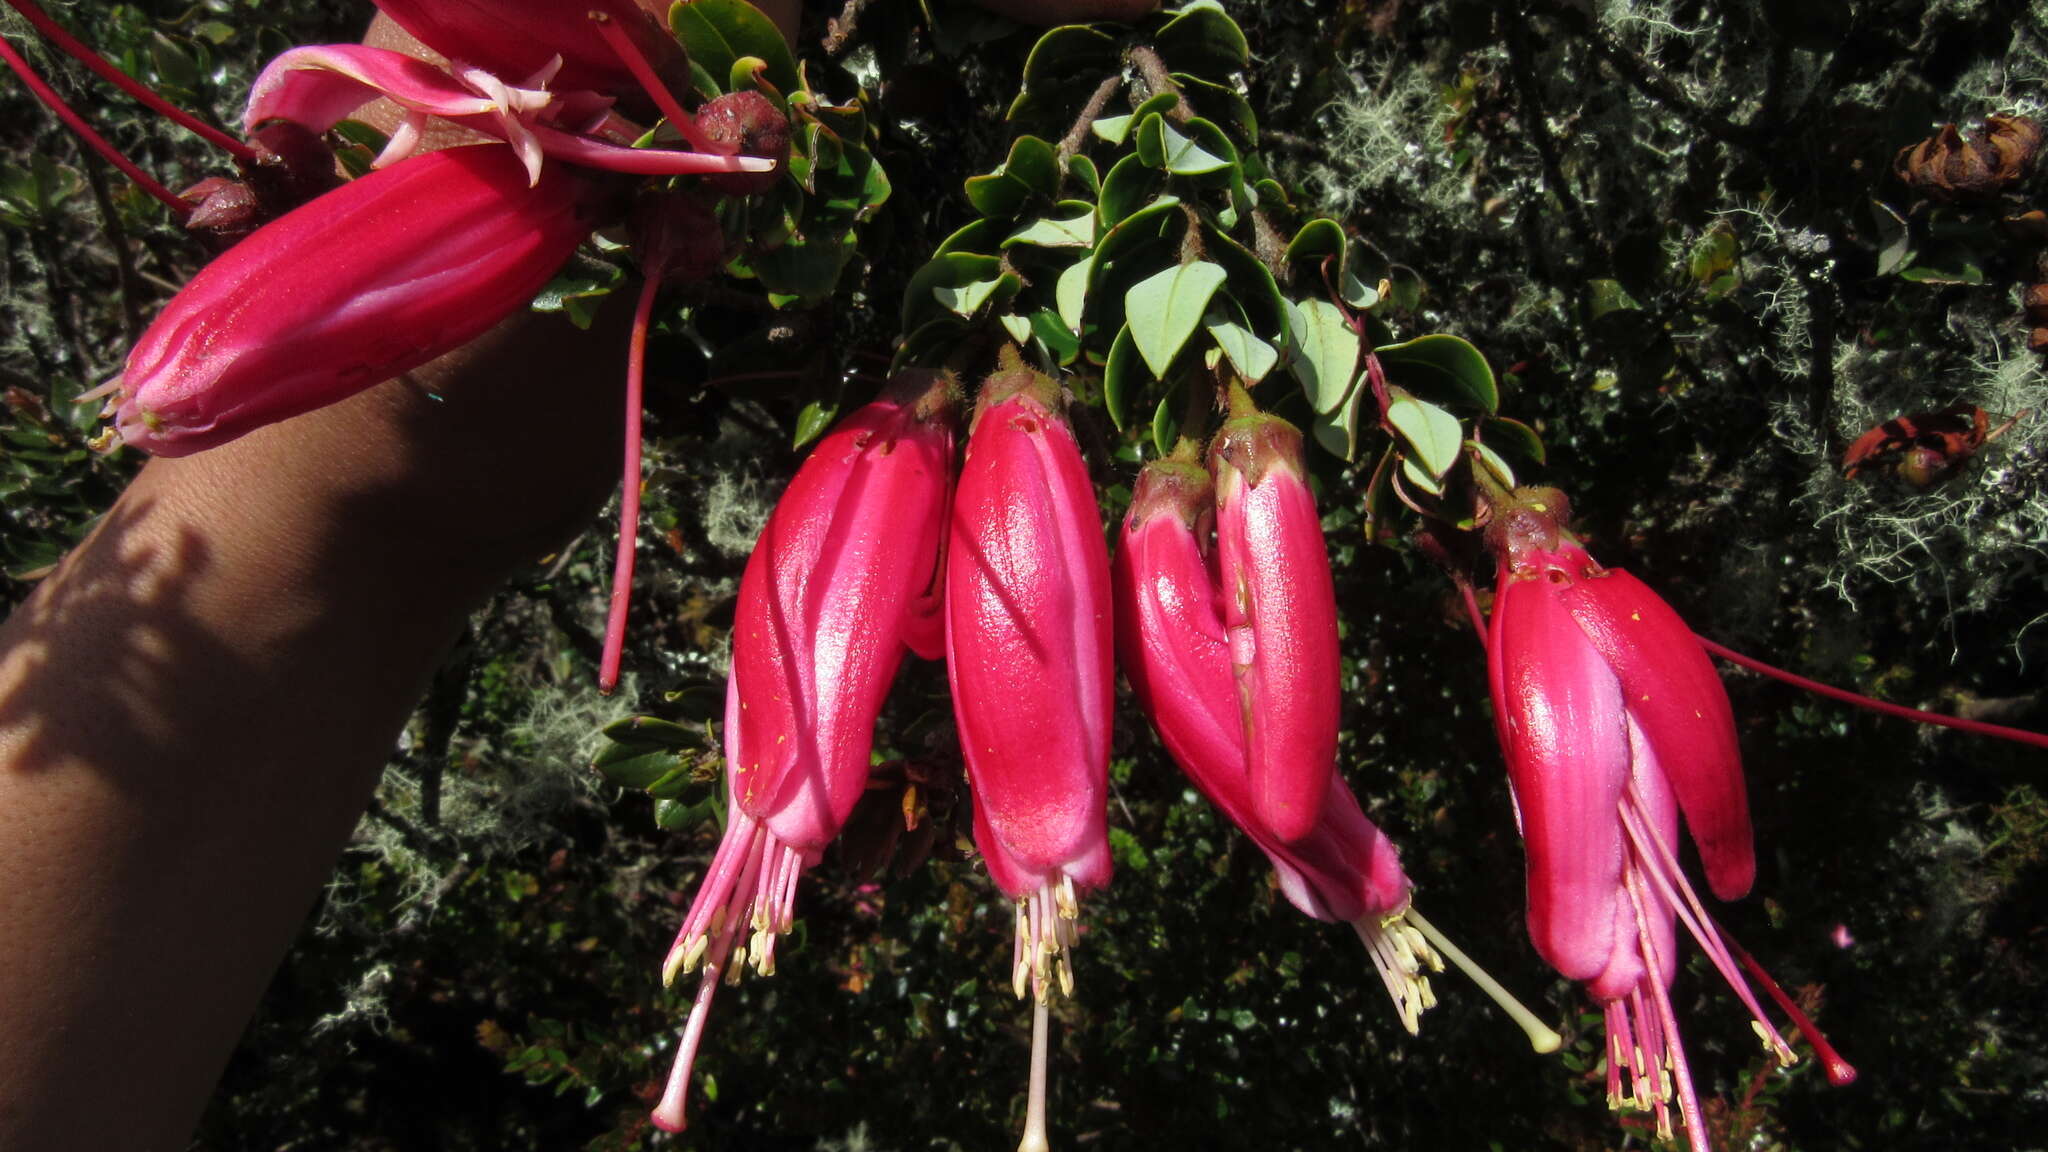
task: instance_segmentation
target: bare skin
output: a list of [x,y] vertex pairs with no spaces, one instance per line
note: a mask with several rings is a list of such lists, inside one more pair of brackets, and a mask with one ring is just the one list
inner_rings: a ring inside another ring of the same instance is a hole
[[181,1149],[233,1045],[363,807],[400,728],[461,624],[509,569],[544,555],[598,507],[613,478],[625,340],[619,323],[586,335],[550,318],[522,317],[405,381],[187,459],[151,461],[101,525],[0,629],[0,919],[7,941],[0,977],[0,1149]]

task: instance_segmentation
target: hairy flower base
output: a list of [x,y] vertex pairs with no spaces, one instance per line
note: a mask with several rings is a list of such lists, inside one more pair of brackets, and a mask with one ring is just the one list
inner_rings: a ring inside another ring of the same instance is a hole
[[1022,1000],[1028,988],[1037,1002],[1045,1002],[1056,977],[1060,994],[1071,997],[1075,986],[1070,953],[1078,942],[1078,904],[1072,878],[1062,874],[1057,884],[1049,883],[1015,901],[1016,925],[1013,946],[1013,991]]
[[[779,936],[791,930],[797,878],[810,863],[800,851],[778,839],[767,827],[733,804],[726,833],[678,935],[662,965],[663,985],[671,985],[679,974],[704,969],[662,1099],[652,1114],[655,1124],[670,1132],[685,1128],[685,1105],[692,1066],[720,980],[735,986],[749,964],[760,977],[774,974],[774,947]],[[737,943],[743,926],[750,931],[746,944]]]

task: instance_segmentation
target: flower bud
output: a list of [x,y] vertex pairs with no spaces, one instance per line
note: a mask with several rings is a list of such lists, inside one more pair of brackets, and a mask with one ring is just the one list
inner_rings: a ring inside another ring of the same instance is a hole
[[709,100],[697,113],[697,128],[724,154],[743,154],[777,161],[775,171],[711,175],[705,182],[730,194],[745,195],[769,190],[784,179],[784,168],[790,152],[790,132],[788,120],[761,92],[744,89]]
[[1314,830],[1334,772],[1340,717],[1340,663],[1333,580],[1314,500],[1305,481],[1300,432],[1281,419],[1253,411],[1244,397],[1242,413],[1228,421],[1210,448],[1210,467],[1216,478],[1218,570],[1231,657],[1245,724],[1252,811],[1264,828],[1281,843],[1297,842]]
[[[1007,895],[1023,900],[1015,977],[1020,993],[1027,977],[1043,998],[1047,987],[1047,960],[1073,941],[1074,887],[1106,884],[1111,871],[1106,809],[1113,671],[1108,558],[1092,483],[1061,409],[1057,383],[1022,364],[1014,349],[1005,348],[1002,369],[984,383],[953,510],[948,555],[945,634],[956,721],[973,794],[975,836],[993,879]],[[1058,955],[1060,984],[1071,983],[1064,955]]]
[[532,298],[592,227],[592,183],[554,168],[530,188],[525,169],[509,147],[484,144],[423,155],[349,183],[262,227],[209,264],[169,302],[132,351],[120,382],[116,429],[123,442],[160,455],[185,455],[234,439],[254,429],[325,405],[417,367],[477,336]]

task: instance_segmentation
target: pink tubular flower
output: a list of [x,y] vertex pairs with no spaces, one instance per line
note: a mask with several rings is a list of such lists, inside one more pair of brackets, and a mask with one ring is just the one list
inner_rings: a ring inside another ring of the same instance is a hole
[[1285,421],[1256,411],[1241,388],[1233,390],[1233,414],[1210,447],[1210,467],[1216,478],[1216,527],[1218,570],[1231,659],[1243,716],[1251,810],[1268,834],[1283,844],[1303,839],[1317,828],[1322,804],[1334,778],[1339,719],[1340,663],[1333,581],[1315,503],[1304,478],[1300,432]]
[[1022,364],[1014,349],[1006,347],[1001,368],[982,387],[952,517],[948,557],[945,634],[955,714],[973,795],[976,840],[998,887],[1019,903],[1012,980],[1020,998],[1028,985],[1042,1002],[1055,975],[1062,991],[1072,990],[1069,950],[1075,941],[1076,888],[1106,884],[1112,871],[1105,820],[1113,672],[1108,559],[1092,484],[1060,407],[1058,384]]
[[1680,814],[1701,850],[1713,891],[1726,900],[1745,894],[1754,875],[1753,851],[1732,719],[1726,695],[1695,638],[1667,605],[1627,575],[1603,569],[1559,527],[1568,512],[1561,493],[1524,488],[1495,511],[1488,539],[1500,562],[1488,648],[1496,718],[1528,857],[1528,923],[1535,947],[1563,976],[1583,982],[1606,1014],[1609,1105],[1651,1111],[1661,1135],[1669,1139],[1674,1098],[1695,1152],[1709,1147],[1668,990],[1677,965],[1674,921],[1682,921],[1749,1011],[1766,1049],[1787,1065],[1796,1058],[1765,1016],[1737,965],[1752,969],[1826,1062],[1830,1080],[1846,1084],[1855,1074],[1715,923],[1678,866]]
[[1017,904],[1011,973],[1015,995],[1034,994],[1032,1056],[1022,1152],[1044,1152],[1050,997],[1073,992],[1071,952],[1078,940],[1078,889],[1106,885],[1112,873],[1106,819],[1113,667],[1108,558],[1093,487],[1065,416],[1058,382],[1026,366],[1014,345],[1004,345],[996,372],[983,383],[950,524],[945,609],[945,640],[956,721],[973,797],[975,839],[995,883]]
[[1315,827],[1289,844],[1273,835],[1255,811],[1246,760],[1247,733],[1213,564],[1202,544],[1214,513],[1213,482],[1190,454],[1148,464],[1139,477],[1114,562],[1119,662],[1168,749],[1201,791],[1269,857],[1288,901],[1313,918],[1349,923],[1364,942],[1395,1003],[1405,1028],[1414,1033],[1421,1012],[1435,1003],[1424,969],[1442,970],[1442,963],[1419,933],[1403,921],[1412,888],[1392,844],[1364,815],[1353,793],[1333,771]]
[[724,838],[663,966],[664,984],[702,965],[703,975],[665,1093],[652,1118],[665,1130],[681,1130],[690,1071],[719,979],[736,980],[749,962],[760,975],[773,974],[775,938],[792,927],[796,880],[839,832],[866,786],[874,725],[906,649],[932,659],[940,652],[936,605],[957,396],[950,378],[918,376],[848,417],[814,449],[779,502],[745,568],[736,614],[725,726],[729,812]]
[[[115,427],[124,442],[160,455],[180,456],[225,442],[265,424],[320,407],[419,365],[475,337],[531,297],[587,234],[596,213],[594,187],[566,173],[550,171],[535,185],[509,150],[491,145],[445,150],[351,182],[265,226],[206,266],[158,315],[127,359]],[[305,275],[283,275],[279,269],[297,264]]]
[[[483,3],[396,4],[429,48],[487,62],[439,65],[380,48],[341,44],[291,49],[268,65],[252,87],[244,127],[320,133],[379,95],[390,98],[407,113],[372,174],[318,198],[258,230],[207,268],[173,299],[133,352],[118,384],[117,433],[124,442],[164,455],[202,450],[268,423],[336,401],[426,362],[472,339],[529,300],[590,230],[613,216],[609,185],[591,170],[651,175],[760,173],[776,167],[775,159],[628,146],[636,131],[610,113],[613,98],[641,79],[660,84],[643,48],[649,17],[631,4]],[[503,142],[451,150],[450,159],[414,155],[430,118],[446,119]],[[610,65],[568,72],[575,82],[606,84],[605,91],[549,88],[563,73],[562,51],[610,51]],[[524,67],[538,54],[533,73],[509,83],[488,68]],[[695,131],[678,107],[678,127]],[[674,104],[664,88],[654,102]]]

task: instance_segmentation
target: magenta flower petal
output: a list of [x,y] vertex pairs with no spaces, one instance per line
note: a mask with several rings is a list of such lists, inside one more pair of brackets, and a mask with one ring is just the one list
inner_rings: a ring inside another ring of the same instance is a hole
[[1069,881],[1091,887],[1108,882],[1111,868],[1105,814],[1112,686],[1111,613],[1107,555],[1093,488],[1071,431],[1058,411],[1057,384],[1014,361],[984,385],[953,509],[947,560],[947,649],[956,720],[973,791],[979,843],[997,884],[1017,898]]
[[1275,840],[1288,844],[1312,834],[1334,773],[1340,720],[1340,662],[1333,582],[1319,518],[1303,473],[1300,433],[1283,420],[1257,413],[1229,420],[1209,451],[1216,480],[1218,570],[1225,618],[1243,713],[1253,814]]
[[449,59],[471,63],[514,81],[543,71],[558,54],[563,62],[555,83],[564,88],[591,89],[615,93],[638,89],[635,77],[600,35],[589,13],[602,10],[628,32],[637,47],[664,70],[680,58],[679,46],[647,11],[630,0],[376,0],[377,6],[422,43]]
[[1207,472],[1195,465],[1168,460],[1152,462],[1140,473],[1114,562],[1119,663],[1169,751],[1203,793],[1270,858],[1288,901],[1313,918],[1346,922],[1387,915],[1405,906],[1412,887],[1389,840],[1367,819],[1348,786],[1333,772],[1315,829],[1292,844],[1281,843],[1254,813],[1243,721],[1213,566],[1203,554],[1200,535],[1213,511],[1212,483]]
[[234,439],[257,427],[329,404],[422,364],[469,341],[530,300],[594,224],[593,185],[555,168],[530,187],[522,163],[503,145],[482,145],[426,154],[344,185],[266,225],[213,261],[169,302],[129,355],[115,427],[124,442],[160,455],[184,455]]
[[270,62],[254,81],[244,116],[244,130],[252,133],[259,124],[275,119],[288,120],[322,133],[369,101],[387,95],[408,110],[445,118],[490,113],[494,102],[461,83],[446,69],[394,51],[359,45],[338,44],[292,48]]
[[1627,572],[1612,570],[1574,582],[1562,595],[1573,616],[1620,680],[1629,715],[1640,725],[1648,746],[1656,750],[1701,857],[1711,890],[1722,900],[1736,900],[1748,892],[1755,878],[1754,848],[1736,732],[1725,686],[1692,632],[1670,606]]
[[1538,952],[1568,979],[1591,980],[1609,966],[1622,873],[1623,839],[1618,809],[1629,774],[1629,744],[1619,682],[1567,610],[1547,574],[1514,577],[1503,567],[1497,587],[1488,654],[1494,702],[1527,853],[1529,929]]
[[1190,463],[1165,460],[1147,464],[1139,474],[1113,563],[1119,664],[1171,753],[1241,828],[1251,819],[1242,722],[1214,569],[1202,546],[1201,534],[1213,520],[1213,480],[1203,468]]

